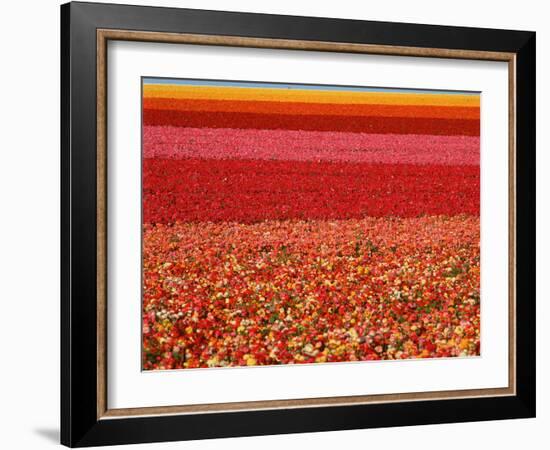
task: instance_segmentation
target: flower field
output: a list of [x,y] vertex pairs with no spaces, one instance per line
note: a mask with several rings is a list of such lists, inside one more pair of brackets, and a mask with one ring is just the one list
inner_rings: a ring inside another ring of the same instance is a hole
[[269,86],[229,83],[213,86],[199,81],[164,83],[145,79],[143,105],[143,368],[147,370],[469,356],[480,355],[479,95],[466,93],[342,90],[332,87]]

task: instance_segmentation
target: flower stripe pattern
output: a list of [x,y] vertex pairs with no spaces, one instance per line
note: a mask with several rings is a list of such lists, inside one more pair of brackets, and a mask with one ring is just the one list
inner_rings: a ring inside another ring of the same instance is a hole
[[479,166],[479,136],[445,136],[402,134],[380,134],[308,131],[298,130],[217,129],[162,126],[145,126],[143,130],[144,150],[143,158],[178,159],[194,158],[209,159],[234,159],[257,160],[358,162],[388,164],[457,165]]
[[479,94],[473,93],[209,81],[143,79],[143,237],[142,362],[144,370],[155,370],[469,356],[480,355]]
[[457,106],[453,107],[432,105],[417,105],[353,103],[309,103],[286,101],[256,101],[236,100],[232,101],[224,100],[178,99],[170,98],[144,97],[142,107],[146,110],[163,110],[212,112],[241,112],[263,114],[320,115],[340,116],[344,115],[357,116],[408,117],[414,118],[479,119],[480,109],[476,106]]
[[187,111],[183,114],[177,110],[145,110],[143,112],[143,125],[150,126],[204,127],[211,128],[265,129],[301,130],[306,131],[330,131],[374,133],[379,134],[386,133],[478,136],[480,132],[478,119],[469,119],[423,118],[368,116],[352,116],[269,114],[246,113],[236,112],[215,112]]
[[402,164],[388,165],[382,164],[247,160],[159,159],[143,159],[143,214],[146,223],[165,223],[193,221],[239,221],[245,223],[277,219],[339,219],[388,216],[395,217],[414,217],[425,215],[479,214],[479,166],[423,166]]

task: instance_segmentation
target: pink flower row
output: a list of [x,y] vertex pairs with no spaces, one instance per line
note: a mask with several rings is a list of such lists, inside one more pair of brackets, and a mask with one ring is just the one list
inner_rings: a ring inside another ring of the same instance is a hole
[[379,134],[315,131],[206,128],[194,128],[163,126],[143,126],[143,157],[176,159],[193,158],[216,159],[254,159],[267,160],[356,162],[402,164],[479,165],[480,159],[480,136],[450,136],[395,134]]

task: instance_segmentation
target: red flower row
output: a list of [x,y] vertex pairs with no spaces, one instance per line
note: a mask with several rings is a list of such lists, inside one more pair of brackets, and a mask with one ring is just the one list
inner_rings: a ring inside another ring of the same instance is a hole
[[277,219],[338,219],[387,216],[410,217],[433,215],[479,214],[479,166],[446,166],[386,165],[362,163],[326,163],[292,161],[203,160],[197,159],[177,160],[143,159],[143,211],[145,223],[172,223],[178,221],[236,221],[246,223]]
[[480,119],[453,119],[368,116],[295,115],[226,112],[206,111],[188,111],[143,109],[143,125],[189,127],[198,128],[275,129],[315,131],[329,131],[375,133],[447,135],[459,135],[480,136]]

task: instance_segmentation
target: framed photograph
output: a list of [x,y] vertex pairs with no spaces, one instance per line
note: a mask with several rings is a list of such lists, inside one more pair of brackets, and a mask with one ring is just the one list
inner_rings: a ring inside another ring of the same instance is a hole
[[535,417],[535,32],[84,3],[71,3],[61,6],[62,342],[61,441],[70,447]]

